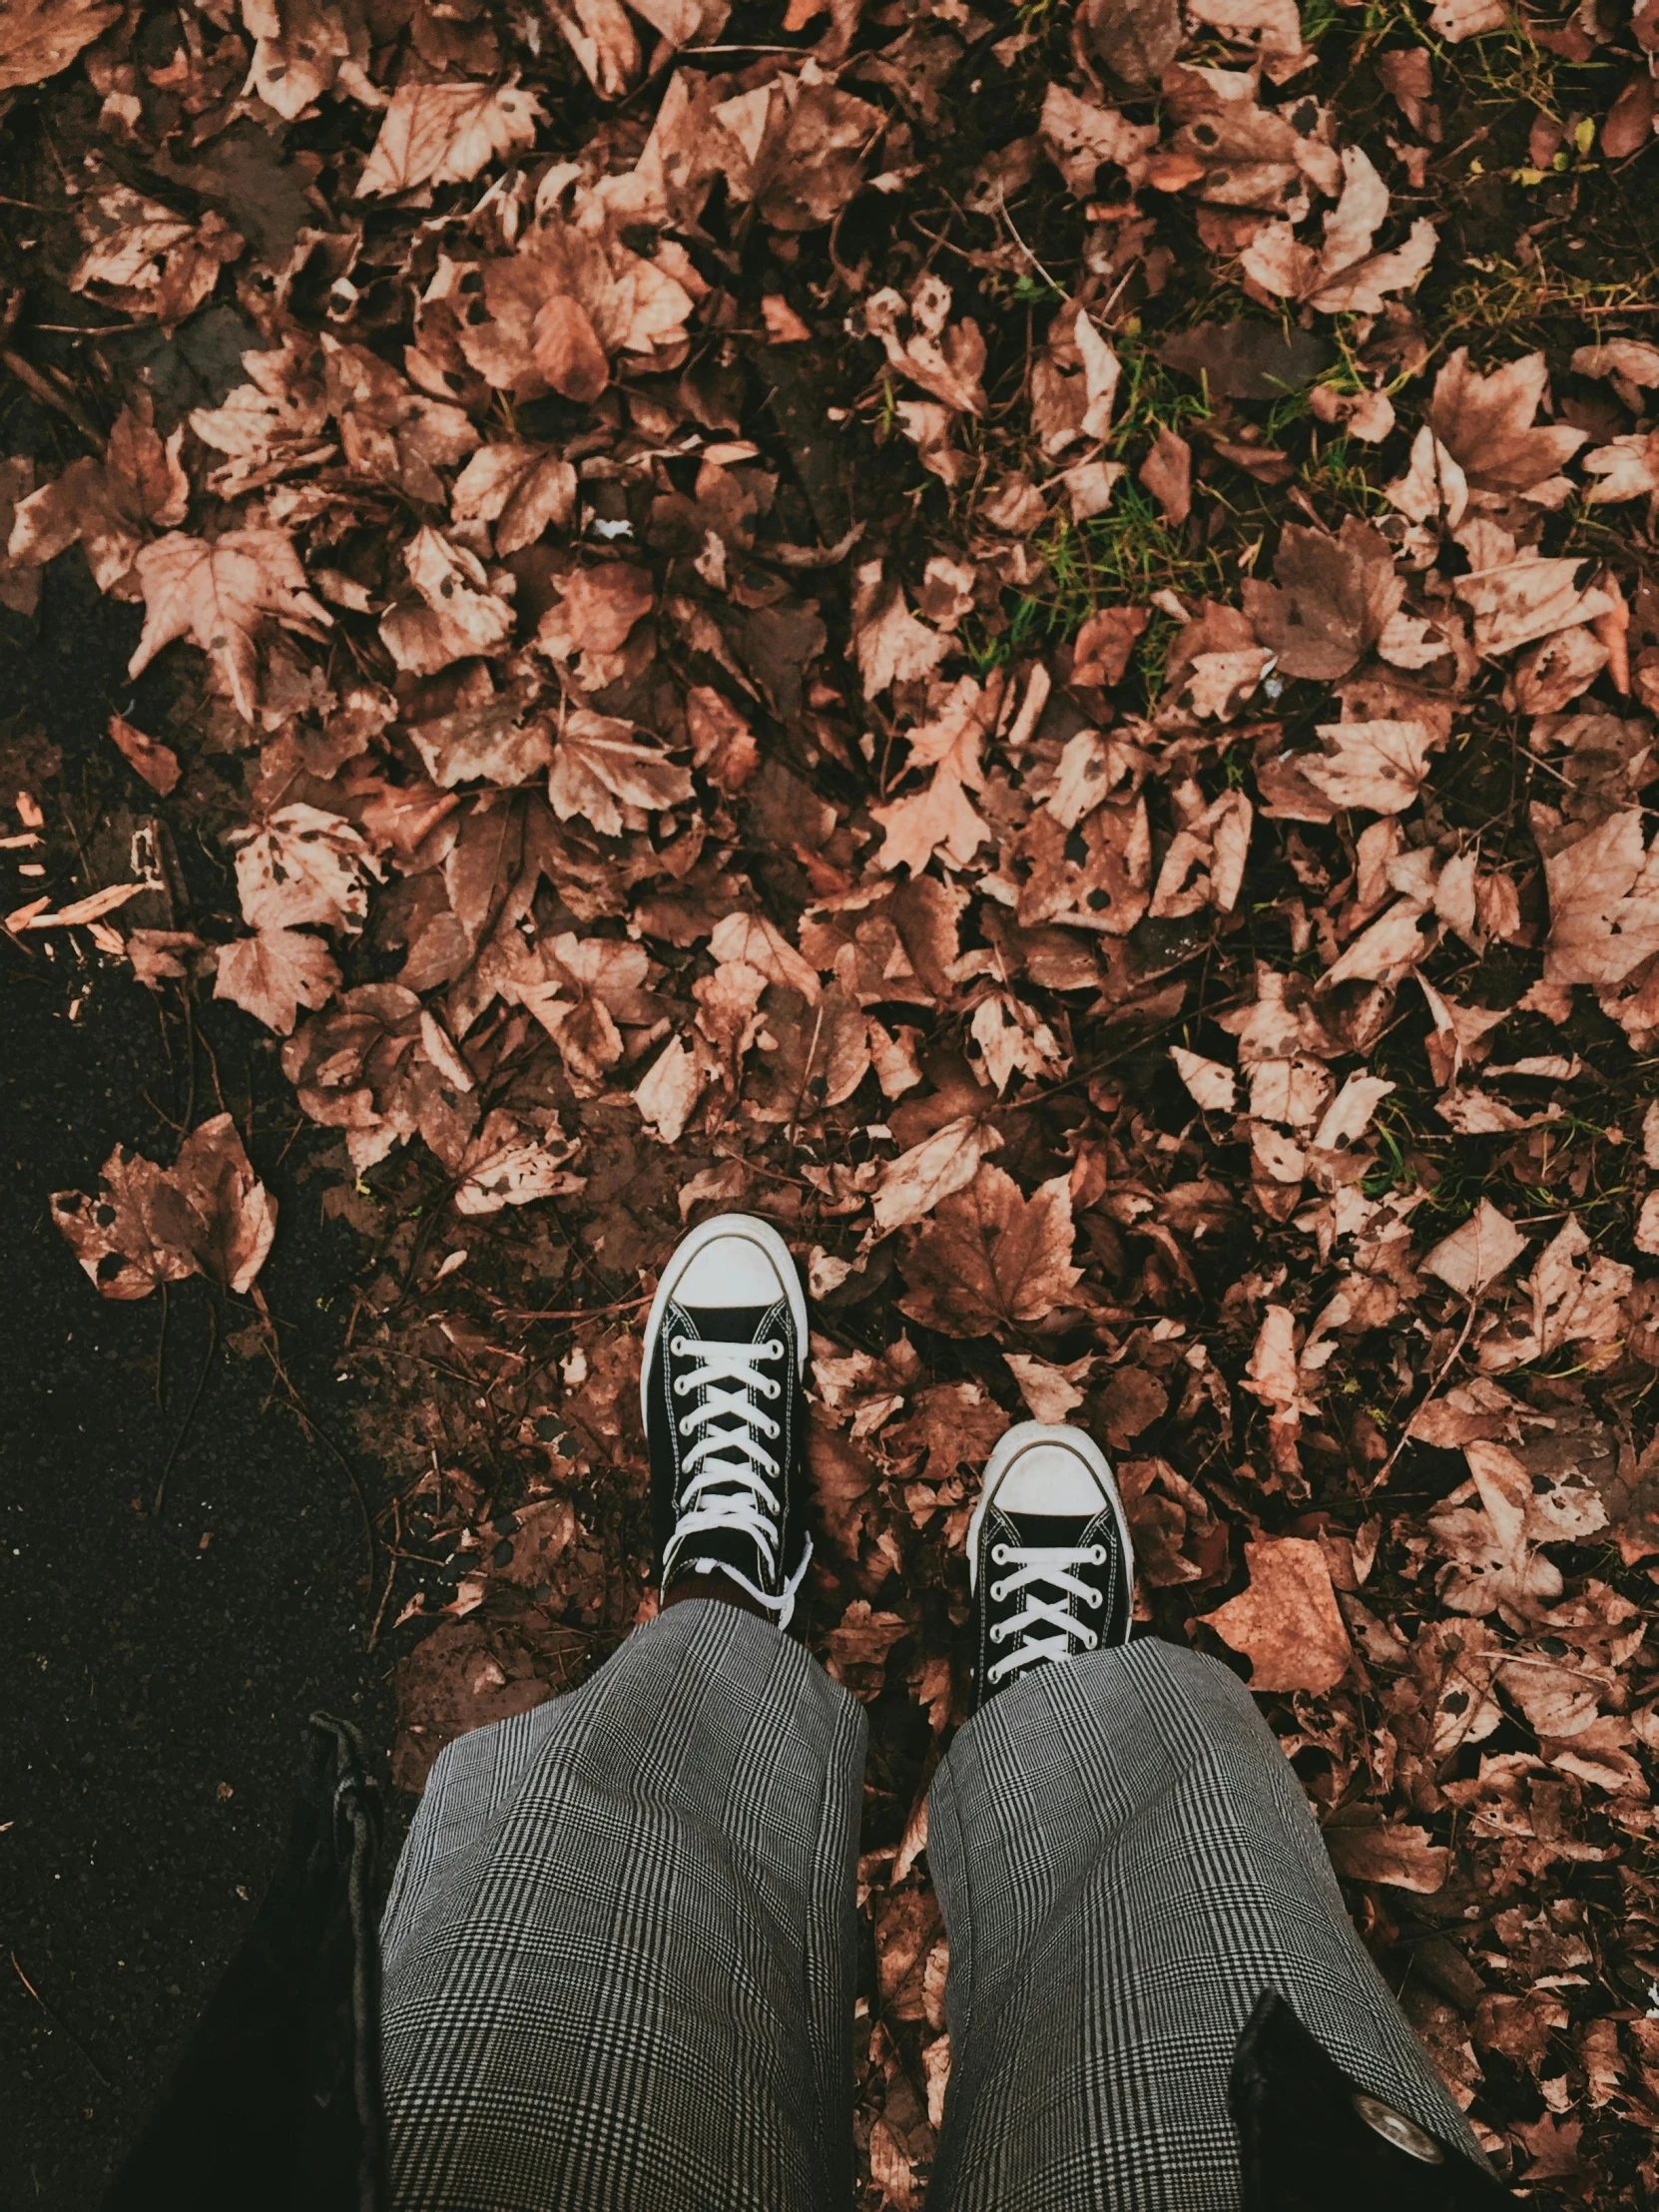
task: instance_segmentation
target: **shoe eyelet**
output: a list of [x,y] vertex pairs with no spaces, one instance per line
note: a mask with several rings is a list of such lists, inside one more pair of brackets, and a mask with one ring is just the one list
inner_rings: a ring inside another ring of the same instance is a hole
[[993,1563],[1000,1565],[1007,1563],[1008,1555],[1008,1547],[1002,1543],[998,1543],[992,1546],[991,1556]]
[[1005,1593],[1005,1584],[999,1581],[991,1584],[988,1594],[993,1602],[1001,1602]]
[[784,1357],[787,1348],[781,1340],[773,1339],[768,1341],[765,1351],[765,1356],[772,1359],[780,1359]]
[[782,1384],[774,1381],[768,1384],[766,1393],[770,1400],[776,1400],[781,1393]]
[[1102,1565],[1107,1562],[1108,1554],[1105,1546],[1097,1544],[1091,1547],[1090,1554],[1091,1564]]
[[988,1641],[993,1644],[1000,1644],[1003,1640],[1003,1624],[998,1623],[992,1626],[989,1631]]
[[670,1342],[670,1353],[677,1357],[684,1355],[686,1340],[682,1335],[676,1335]]
[[1100,1609],[1104,1602],[1103,1594],[1098,1591],[1089,1591],[1087,1599],[1088,1603],[1092,1609]]
[[676,1380],[674,1386],[674,1393],[678,1396],[684,1396],[690,1388],[689,1379],[683,1377]]
[[1091,1651],[1098,1648],[1099,1638],[1092,1630],[1084,1631],[1083,1643],[1085,1649]]

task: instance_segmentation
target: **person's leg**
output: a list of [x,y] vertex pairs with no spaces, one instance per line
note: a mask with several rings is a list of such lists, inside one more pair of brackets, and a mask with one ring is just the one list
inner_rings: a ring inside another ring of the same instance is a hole
[[[929,1794],[928,1852],[951,1942],[946,2002],[953,2064],[930,2200],[933,2212],[1237,2212],[1241,2158],[1227,2090],[1241,2029],[1264,1991],[1275,1990],[1353,2082],[1450,2148],[1474,2152],[1472,2137],[1353,1930],[1305,1794],[1248,1692],[1220,1662],[1152,1640],[1127,1644],[1129,1564],[1123,1524],[1104,1509],[1067,1529],[1058,1494],[1038,1495],[1035,1522],[1006,1487],[976,1523],[980,1706],[944,1759]],[[987,1493],[1032,1462],[1017,1444],[987,1471]],[[1103,1460],[1088,1446],[1096,1487],[1111,1492]],[[1022,1431],[1054,1452],[1056,1432]]]
[[581,1690],[451,1744],[437,1763],[400,1863],[384,1924],[384,2068],[393,2204],[403,2212],[838,2212],[849,2198],[855,1855],[865,1728],[861,1708],[781,1630],[805,1561],[796,1462],[805,1326],[792,1273],[771,1297],[764,1266],[790,1267],[777,1240],[707,1224],[671,1263],[645,1345],[646,1405],[668,1586],[665,1605]]

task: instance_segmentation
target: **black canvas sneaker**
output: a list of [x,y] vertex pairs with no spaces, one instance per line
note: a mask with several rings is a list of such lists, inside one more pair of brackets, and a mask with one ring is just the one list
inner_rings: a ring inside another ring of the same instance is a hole
[[651,1309],[643,1351],[642,1406],[650,1456],[660,1588],[665,1593],[682,1575],[723,1573],[786,1628],[813,1549],[804,1524],[803,1446],[805,1410],[801,1386],[809,1345],[805,1294],[794,1262],[778,1230],[759,1218],[729,1213],[704,1222],[682,1239],[665,1271]]
[[1082,1430],[1032,1421],[1017,1425],[1001,1436],[986,1465],[980,1499],[970,1520],[967,1543],[974,1608],[974,1686],[977,1705],[1032,1668],[1129,1642],[1133,1604],[1133,1551],[1119,1493],[1107,1461],[1097,1445]]

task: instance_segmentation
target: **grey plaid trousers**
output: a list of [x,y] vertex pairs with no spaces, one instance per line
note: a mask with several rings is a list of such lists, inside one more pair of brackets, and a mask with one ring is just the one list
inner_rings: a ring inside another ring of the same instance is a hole
[[[582,1689],[456,1741],[439,1758],[400,1861],[384,1922],[384,2066],[397,2212],[841,2212],[849,2203],[855,1857],[865,1730],[861,1710],[800,1646],[735,1606],[688,1600],[641,1628]],[[1238,2031],[1262,1990],[1275,1987],[1348,2074],[1441,2138],[1474,2148],[1463,2121],[1353,1931],[1305,1796],[1247,1691],[1216,1661],[1151,1640],[1034,1671],[1002,1693],[957,1735],[930,1789],[929,1858],[951,1940],[946,2000],[954,2063],[929,2199],[936,2212],[1234,2212],[1240,2161],[1225,2090]]]

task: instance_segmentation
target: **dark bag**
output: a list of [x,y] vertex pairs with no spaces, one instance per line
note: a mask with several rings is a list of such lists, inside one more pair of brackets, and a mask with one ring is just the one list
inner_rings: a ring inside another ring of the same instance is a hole
[[1362,2089],[1341,2070],[1282,1997],[1270,1990],[1259,1999],[1240,2037],[1230,2080],[1229,2103],[1240,2135],[1242,2163],[1241,2212],[1494,2212],[1515,2201],[1487,2168],[1461,2150],[1440,2142],[1408,2118]]
[[315,1713],[308,1723],[302,1771],[284,1854],[247,1938],[229,1966],[188,2042],[164,2097],[105,2199],[103,2212],[381,2212],[386,2202],[379,2055],[378,1894],[381,1829],[379,1796],[354,1727]]

